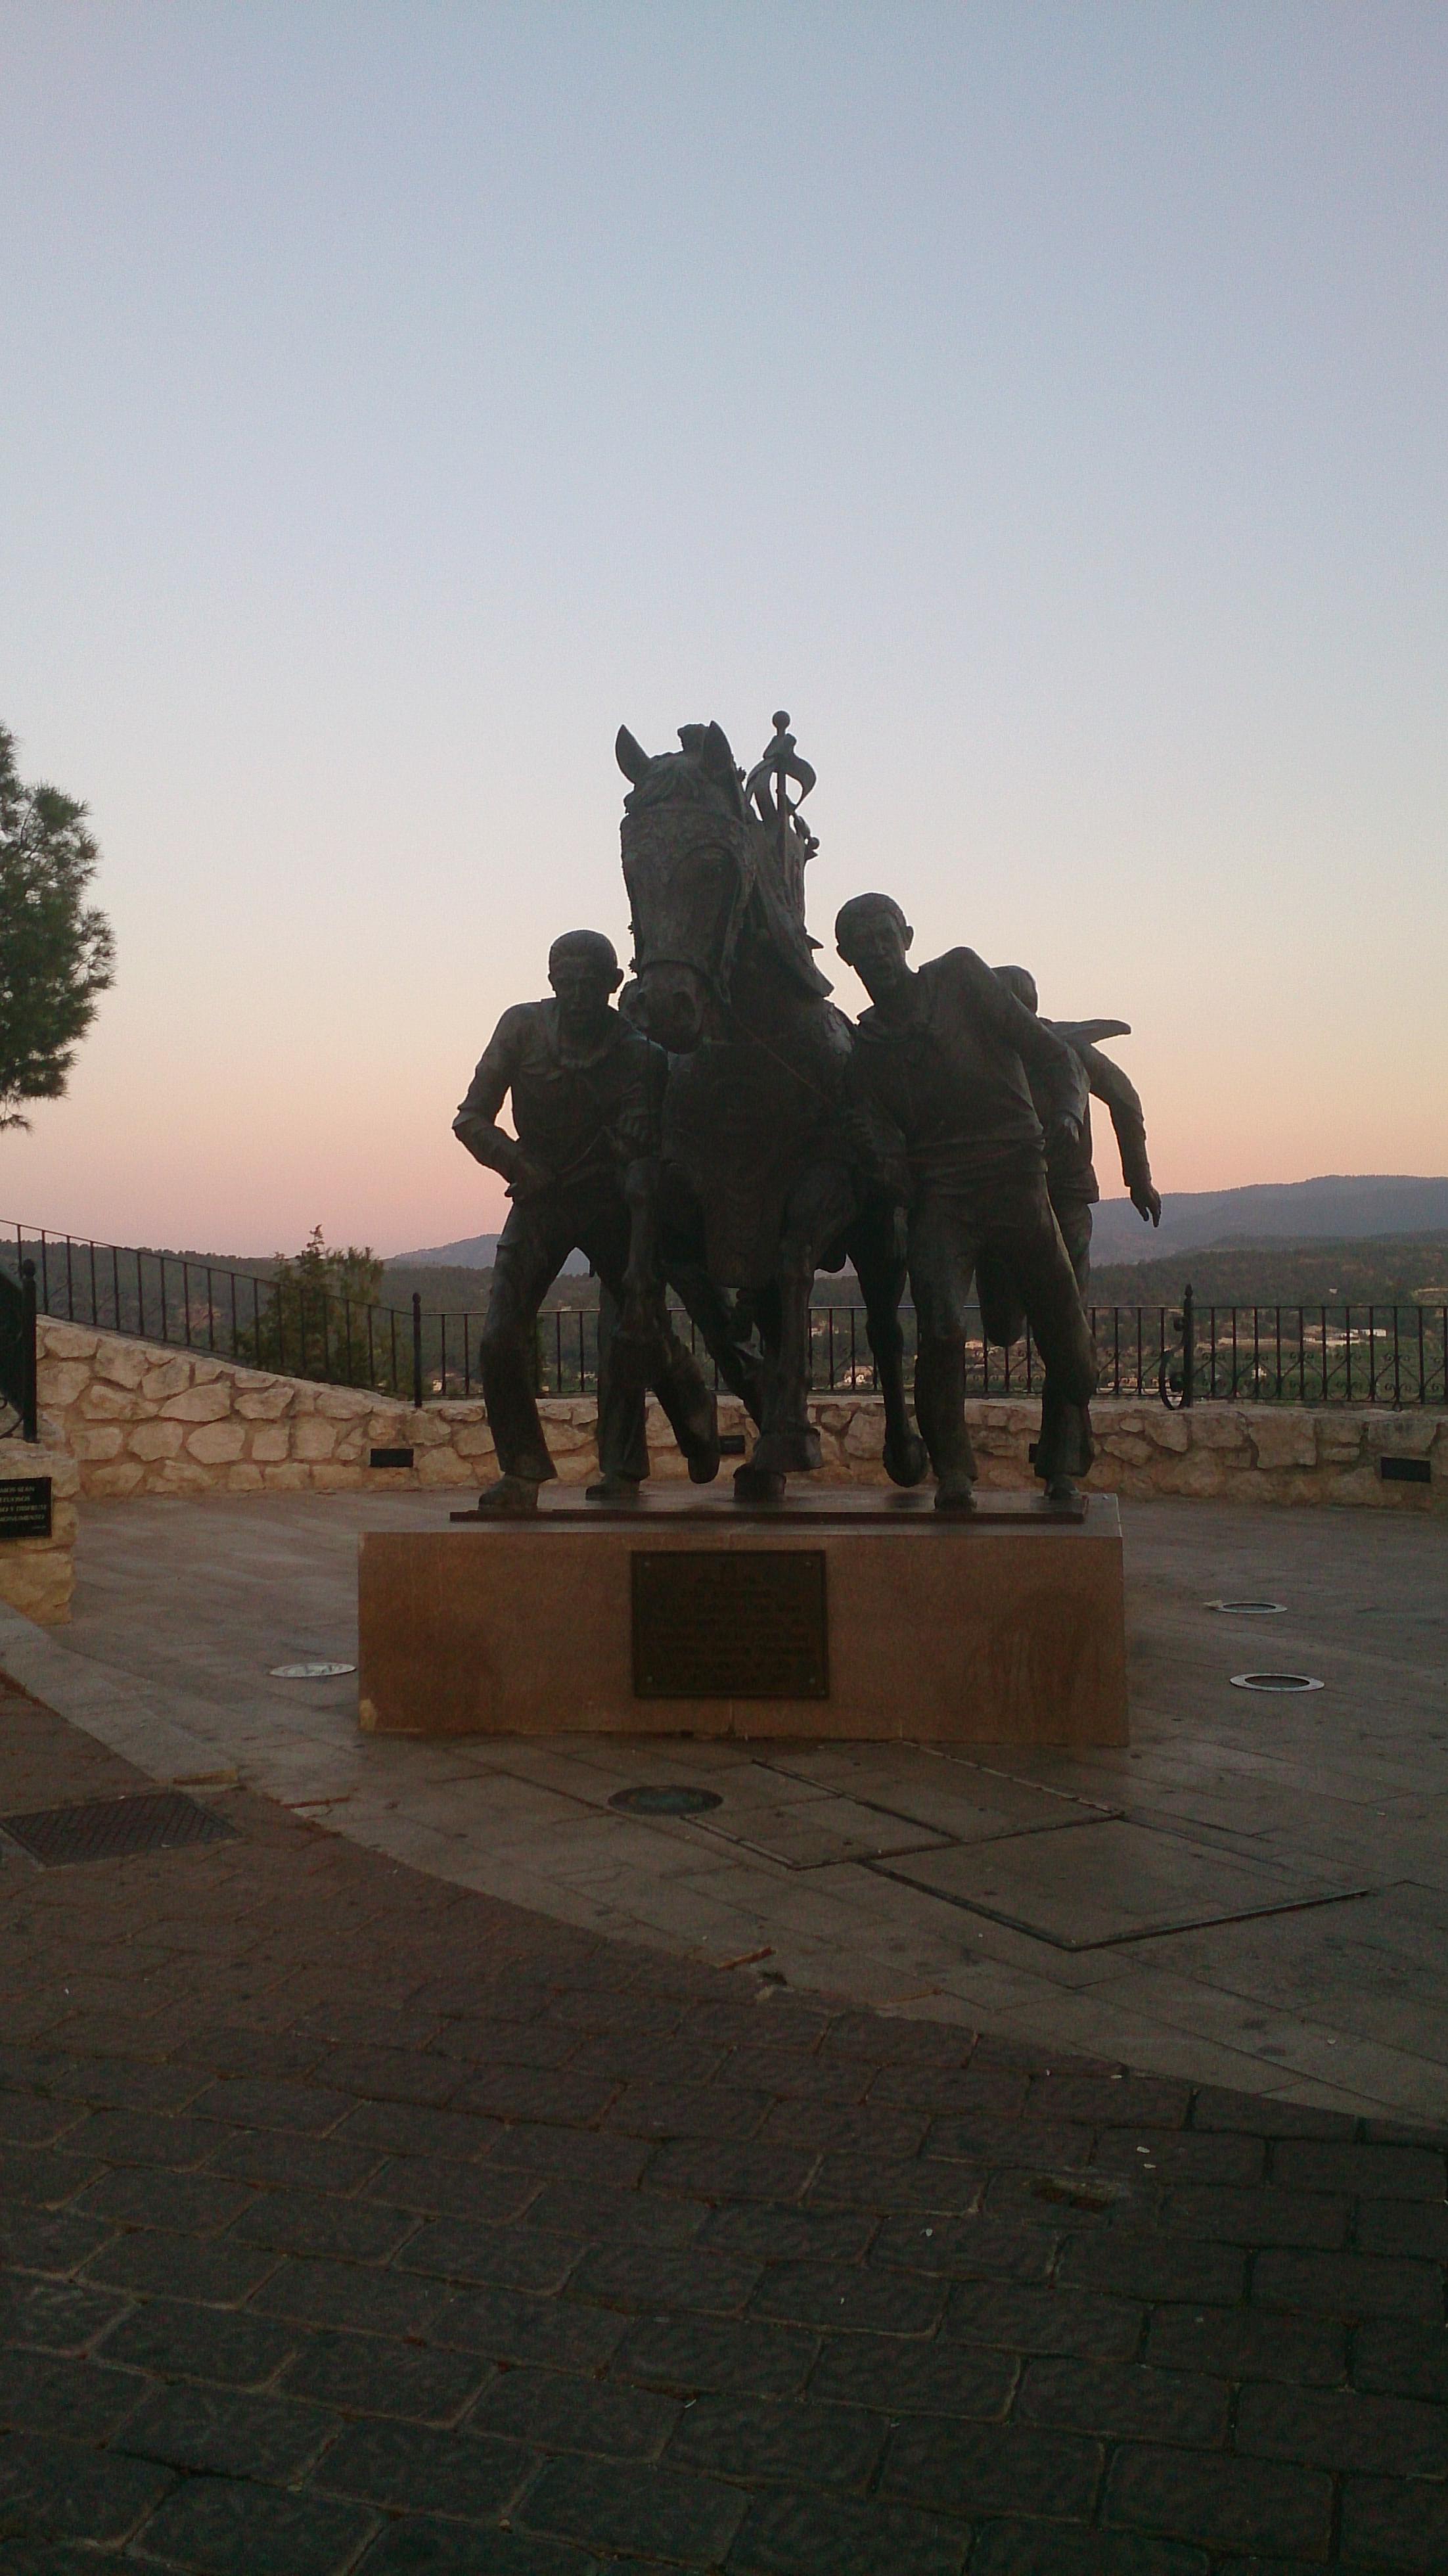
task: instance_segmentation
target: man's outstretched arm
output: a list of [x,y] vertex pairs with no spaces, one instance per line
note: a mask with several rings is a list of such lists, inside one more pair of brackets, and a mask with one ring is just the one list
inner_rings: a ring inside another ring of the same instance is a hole
[[1134,1208],[1154,1225],[1160,1222],[1161,1200],[1153,1181],[1147,1149],[1144,1114],[1138,1093],[1126,1072],[1092,1044],[1080,1049],[1091,1093],[1107,1107],[1116,1136],[1123,1175]]

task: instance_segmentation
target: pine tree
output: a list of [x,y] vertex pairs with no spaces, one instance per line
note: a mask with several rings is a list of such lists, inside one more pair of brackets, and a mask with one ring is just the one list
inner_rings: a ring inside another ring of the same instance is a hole
[[106,917],[84,899],[99,859],[96,841],[86,825],[87,807],[49,785],[23,786],[16,769],[14,737],[0,725],[0,1129],[27,1127],[24,1103],[63,1095],[79,1041],[95,1016],[98,995],[113,982],[114,945]]

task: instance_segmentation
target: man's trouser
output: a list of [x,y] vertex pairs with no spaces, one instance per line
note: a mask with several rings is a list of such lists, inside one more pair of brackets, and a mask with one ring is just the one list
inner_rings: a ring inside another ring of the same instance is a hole
[[[479,1354],[484,1400],[501,1470],[534,1484],[554,1478],[535,1396],[535,1327],[542,1301],[573,1249],[582,1251],[618,1306],[624,1301],[631,1221],[620,1187],[606,1185],[544,1189],[513,1205],[499,1243]],[[622,1349],[611,1320],[600,1314],[598,1452],[602,1475],[638,1480],[649,1473],[645,1429],[646,1380]],[[696,1365],[671,1330],[649,1347],[648,1368],[663,1408],[686,1455],[698,1444],[713,1406]]]
[[910,1215],[907,1254],[918,1333],[915,1396],[916,1415],[937,1478],[973,1478],[976,1471],[964,1413],[969,1294],[978,1264],[995,1279],[1012,1281],[1044,1365],[1042,1420],[1035,1470],[1044,1480],[1085,1474],[1093,1456],[1088,1406],[1096,1384],[1095,1355],[1071,1260],[1049,1201],[1044,1172],[1005,1175],[977,1186],[926,1187]]

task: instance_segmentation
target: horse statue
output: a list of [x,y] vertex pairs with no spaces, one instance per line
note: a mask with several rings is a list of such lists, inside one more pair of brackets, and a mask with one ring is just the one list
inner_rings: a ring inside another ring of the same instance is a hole
[[[726,1381],[742,1393],[759,1426],[752,1458],[733,1480],[740,1502],[779,1500],[788,1474],[820,1467],[820,1440],[807,1415],[815,1271],[855,1264],[885,1412],[884,1464],[895,1483],[920,1483],[928,1462],[906,1412],[899,1304],[906,1274],[895,1204],[859,1149],[843,1093],[853,1033],[817,964],[805,922],[804,869],[817,844],[797,813],[815,780],[779,713],[770,749],[746,780],[718,724],[680,727],[680,750],[650,757],[625,727],[615,750],[629,785],[621,828],[622,866],[631,906],[634,978],[629,1010],[672,1058],[663,1111],[662,1156],[647,1209],[635,1207],[637,1275],[666,1278],[682,1292]],[[740,1369],[741,1330],[757,1325],[763,1361],[752,1377]]]

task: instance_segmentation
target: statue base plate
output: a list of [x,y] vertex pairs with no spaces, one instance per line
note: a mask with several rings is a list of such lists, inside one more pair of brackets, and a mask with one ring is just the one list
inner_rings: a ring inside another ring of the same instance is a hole
[[636,1506],[604,1506],[546,1487],[536,1514],[468,1516],[467,1528],[369,1532],[361,1538],[359,1692],[363,1729],[400,1735],[645,1733],[851,1740],[969,1741],[1048,1745],[1121,1744],[1128,1741],[1121,1530],[1113,1496],[1050,1507],[1032,1495],[988,1494],[972,1514],[936,1513],[931,1493],[806,1489],[769,1508],[743,1510],[718,1488],[647,1491]]

